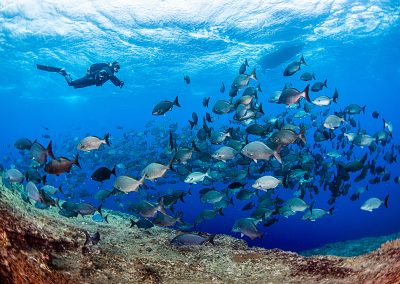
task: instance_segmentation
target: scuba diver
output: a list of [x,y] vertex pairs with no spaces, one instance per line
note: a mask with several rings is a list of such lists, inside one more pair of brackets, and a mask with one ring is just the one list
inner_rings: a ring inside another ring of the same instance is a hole
[[120,68],[120,64],[116,61],[112,63],[98,63],[91,65],[84,77],[74,80],[73,81],[71,77],[64,68],[60,68],[42,65],[37,64],[37,69],[49,72],[53,72],[61,74],[66,80],[69,86],[73,86],[75,88],[82,88],[94,85],[98,86],[102,86],[106,81],[110,80],[116,86],[123,88],[124,82],[118,79],[114,74],[118,72]]

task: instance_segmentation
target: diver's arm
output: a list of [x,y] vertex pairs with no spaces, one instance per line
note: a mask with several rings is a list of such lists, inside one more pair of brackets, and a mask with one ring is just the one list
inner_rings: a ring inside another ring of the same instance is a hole
[[110,75],[110,77],[109,77],[111,81],[115,86],[119,86],[121,89],[124,84],[124,82],[120,80],[114,75]]

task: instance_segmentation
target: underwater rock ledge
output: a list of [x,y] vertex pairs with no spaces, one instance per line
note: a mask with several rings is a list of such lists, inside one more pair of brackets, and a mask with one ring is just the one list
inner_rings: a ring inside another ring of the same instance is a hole
[[[40,210],[22,201],[17,191],[13,192],[6,188],[0,188],[0,275],[1,283],[184,283],[363,283],[400,283],[400,240],[395,240],[384,244],[378,249],[368,254],[350,258],[327,256],[304,257],[295,253],[274,249],[248,248],[245,242],[225,235],[218,235],[215,239],[215,246],[208,244],[196,247],[177,248],[170,245],[169,241],[178,234],[176,230],[152,227],[147,232],[137,228],[129,228],[129,216],[118,212],[104,210],[108,217],[110,223],[96,223],[87,217],[67,218],[60,216],[57,209]],[[100,232],[101,240],[97,245],[83,247],[85,240],[84,230],[91,233]]]

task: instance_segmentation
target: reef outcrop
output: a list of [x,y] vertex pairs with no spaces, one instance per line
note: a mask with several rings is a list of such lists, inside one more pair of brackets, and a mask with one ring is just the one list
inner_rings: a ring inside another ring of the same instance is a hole
[[[307,257],[294,253],[275,249],[249,248],[245,242],[225,235],[218,235],[215,239],[215,247],[208,243],[203,246],[179,248],[171,246],[169,241],[178,234],[176,230],[154,227],[146,231],[136,228],[129,228],[130,223],[129,216],[118,212],[104,210],[108,217],[109,223],[97,223],[88,217],[66,218],[59,215],[57,209],[39,210],[21,200],[18,191],[14,192],[6,188],[0,188],[0,275],[1,283],[180,283],[400,283],[400,241],[396,240],[386,243],[370,253],[355,257],[315,256]],[[100,232],[101,240],[97,245],[83,246],[85,239],[84,230],[91,233]]]

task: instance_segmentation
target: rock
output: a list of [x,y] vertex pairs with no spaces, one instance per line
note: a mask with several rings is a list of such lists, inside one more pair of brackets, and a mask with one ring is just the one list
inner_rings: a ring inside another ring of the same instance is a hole
[[[103,210],[112,217],[110,223],[96,223],[88,217],[66,218],[58,215],[58,209],[41,210],[23,202],[17,193],[6,189],[0,189],[0,213],[2,217],[0,224],[0,277],[4,283],[185,283],[400,283],[400,240],[385,243],[378,249],[367,254],[354,257],[317,256],[305,257],[294,253],[275,249],[249,248],[241,241],[228,236],[220,235],[215,238],[215,246],[206,245],[182,250],[173,248],[168,242],[179,233],[171,229],[155,227],[149,229],[150,235],[137,228],[130,228],[129,216],[121,213]],[[84,230],[93,233],[99,231],[102,238],[98,244],[84,247]]]

